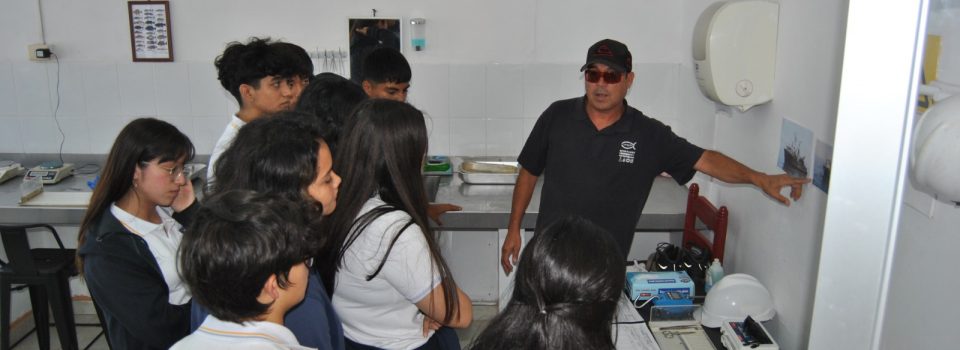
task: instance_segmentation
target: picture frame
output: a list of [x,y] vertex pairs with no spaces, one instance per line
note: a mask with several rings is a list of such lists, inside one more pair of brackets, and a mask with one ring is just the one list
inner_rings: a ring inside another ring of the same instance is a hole
[[363,58],[367,52],[378,47],[392,47],[402,52],[403,42],[401,17],[358,17],[356,18],[348,18],[348,34],[350,65],[350,79],[359,82],[360,71]]
[[128,12],[131,46],[132,62],[172,62],[174,58],[172,32],[169,8],[169,1],[128,1]]

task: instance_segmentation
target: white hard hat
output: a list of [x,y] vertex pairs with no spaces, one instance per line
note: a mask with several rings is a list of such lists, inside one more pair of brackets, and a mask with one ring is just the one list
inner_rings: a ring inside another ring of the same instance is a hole
[[710,289],[703,304],[702,311],[701,324],[706,327],[715,328],[720,327],[725,320],[735,320],[741,322],[748,316],[760,322],[772,319],[775,315],[771,296],[768,290],[754,277],[746,274],[732,274],[724,277]]

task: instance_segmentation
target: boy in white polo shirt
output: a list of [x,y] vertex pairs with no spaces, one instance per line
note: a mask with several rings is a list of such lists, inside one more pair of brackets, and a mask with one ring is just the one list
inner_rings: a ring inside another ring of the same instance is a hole
[[313,75],[313,64],[306,51],[295,44],[254,37],[245,43],[231,42],[214,62],[220,84],[238,101],[239,109],[231,118],[211,152],[207,170],[208,183],[213,181],[216,162],[232,141],[240,127],[263,116],[286,110],[292,110],[296,104],[302,91]]
[[293,333],[283,325],[284,314],[303,300],[308,280],[310,243],[307,217],[309,211],[295,202],[276,195],[237,190],[230,191],[211,197],[197,213],[194,223],[184,237],[180,250],[181,274],[197,301],[209,310],[210,314],[196,331],[175,344],[171,349],[196,349],[200,350],[221,349],[241,350],[248,349],[311,349],[299,345]]

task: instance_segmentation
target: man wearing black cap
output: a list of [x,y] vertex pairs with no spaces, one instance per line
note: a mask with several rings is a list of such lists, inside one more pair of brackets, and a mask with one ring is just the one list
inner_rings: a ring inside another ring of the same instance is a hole
[[532,196],[538,177],[546,171],[550,174],[544,179],[537,225],[538,229],[568,215],[583,216],[609,231],[617,241],[624,259],[628,253],[637,223],[656,176],[666,171],[680,184],[687,183],[698,170],[728,183],[748,183],[757,186],[770,196],[786,205],[791,202],[779,193],[782,187],[791,185],[791,198],[798,200],[807,179],[793,178],[785,174],[769,175],[755,171],[718,152],[701,149],[673,133],[669,127],[628,105],[624,99],[633,81],[632,57],[625,44],[606,38],[590,47],[583,67],[586,95],[579,97],[555,102],[540,116],[518,158],[521,167],[514,191],[508,234],[502,248],[501,265],[508,274],[516,262],[520,251],[520,223]]

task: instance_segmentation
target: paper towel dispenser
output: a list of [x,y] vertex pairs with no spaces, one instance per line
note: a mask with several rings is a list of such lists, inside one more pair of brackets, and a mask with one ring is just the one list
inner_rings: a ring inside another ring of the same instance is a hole
[[693,54],[697,81],[703,93],[712,100],[728,105],[736,106],[743,112],[756,105],[769,102],[773,97],[778,28],[778,19],[779,3],[761,0],[715,2],[702,13],[695,27],[693,42]]

